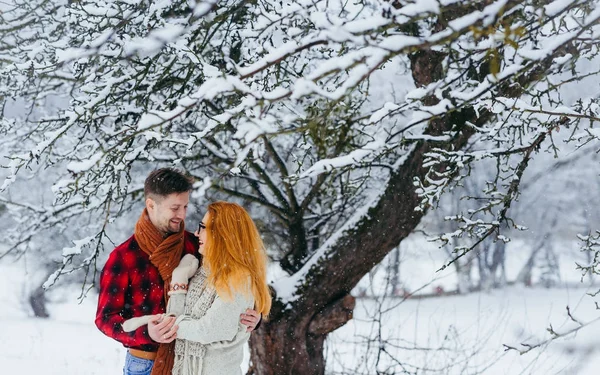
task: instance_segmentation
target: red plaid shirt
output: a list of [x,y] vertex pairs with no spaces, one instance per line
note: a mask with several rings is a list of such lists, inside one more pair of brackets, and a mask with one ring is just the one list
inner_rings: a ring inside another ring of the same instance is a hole
[[[165,305],[163,287],[164,283],[157,269],[149,260],[149,256],[140,249],[133,236],[112,251],[103,269],[100,280],[100,291],[95,322],[97,327],[106,335],[120,342],[126,347],[147,351],[157,351],[159,345],[149,337],[146,325],[132,332],[123,332],[122,323],[129,318],[147,315],[165,313]],[[198,256],[198,239],[191,233],[185,231],[185,242],[183,255],[189,253]]]

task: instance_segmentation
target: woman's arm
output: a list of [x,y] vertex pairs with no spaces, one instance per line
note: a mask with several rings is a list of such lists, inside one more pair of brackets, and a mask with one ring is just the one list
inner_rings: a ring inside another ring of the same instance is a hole
[[213,303],[209,308],[204,316],[198,319],[194,319],[187,315],[182,315],[178,317],[175,324],[179,326],[177,333],[177,338],[208,344],[221,341],[232,341],[240,328],[240,314],[248,308],[252,308],[254,303],[253,298],[240,293],[236,293],[233,300],[224,300],[217,295]]
[[172,294],[169,299],[167,305],[166,313],[169,315],[180,316],[184,313],[186,294]]

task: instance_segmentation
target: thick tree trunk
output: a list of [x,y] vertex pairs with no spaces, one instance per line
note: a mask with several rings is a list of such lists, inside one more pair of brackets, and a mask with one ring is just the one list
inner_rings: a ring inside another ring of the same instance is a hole
[[252,364],[248,374],[272,375],[305,374],[324,374],[325,368],[325,360],[323,354],[323,347],[326,335],[345,324],[351,318],[355,305],[355,299],[350,295],[346,295],[317,313],[291,309],[282,310],[281,305],[276,305],[273,320],[263,323],[259,329],[252,334],[250,344],[252,360]]

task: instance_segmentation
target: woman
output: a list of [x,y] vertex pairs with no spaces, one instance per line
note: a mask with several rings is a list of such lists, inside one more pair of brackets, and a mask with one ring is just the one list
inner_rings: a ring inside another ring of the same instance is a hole
[[[196,272],[197,262],[191,254],[185,256],[173,273],[169,294],[167,313],[176,316],[176,332],[175,355],[172,375],[192,375],[241,374],[241,364],[243,356],[243,346],[249,338],[247,327],[240,323],[240,314],[252,307],[265,317],[271,309],[271,298],[266,280],[267,261],[264,246],[254,223],[246,211],[238,204],[219,201],[210,205],[195,235],[199,238],[199,251],[202,256],[202,265]],[[141,324],[146,324],[151,317],[132,318],[123,325],[126,331],[133,330]]]
[[[203,255],[202,266],[190,280],[183,313],[175,311],[167,311],[179,315],[176,321],[178,325],[173,375],[186,375],[241,374],[241,365],[243,354],[243,346],[249,338],[250,333],[246,332],[247,327],[241,324],[239,320],[240,314],[253,307],[264,316],[270,312],[271,300],[266,280],[266,256],[263,244],[255,224],[245,210],[237,204],[220,201],[210,204],[196,234],[199,239],[199,252]],[[184,298],[182,294],[172,295],[170,307],[175,308],[180,305],[172,298]]]

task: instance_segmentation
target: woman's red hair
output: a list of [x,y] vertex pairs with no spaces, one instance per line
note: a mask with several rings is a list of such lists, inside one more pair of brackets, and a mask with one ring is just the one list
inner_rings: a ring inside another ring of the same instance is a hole
[[[271,308],[271,297],[266,280],[267,258],[265,248],[255,224],[247,212],[239,204],[221,201],[209,204],[208,209],[208,223],[205,223],[207,232],[203,262],[209,269],[208,282],[215,286],[218,295],[231,298],[233,291],[246,294],[251,292],[255,302],[255,309],[264,316],[267,316]],[[250,288],[248,288],[248,280],[250,280]]]

